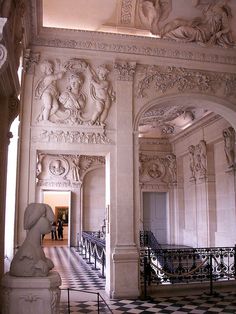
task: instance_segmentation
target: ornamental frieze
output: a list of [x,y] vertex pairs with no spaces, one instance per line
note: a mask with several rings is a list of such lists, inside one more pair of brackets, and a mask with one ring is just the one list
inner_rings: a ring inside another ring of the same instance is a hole
[[205,71],[194,70],[183,68],[179,68],[171,66],[166,67],[160,66],[140,66],[137,72],[137,77],[143,76],[137,82],[136,92],[136,96],[140,98],[147,96],[147,91],[152,87],[157,91],[162,93],[166,93],[167,91],[175,89],[180,93],[189,92],[197,92],[209,94],[213,93],[215,95],[218,91],[222,91],[224,96],[231,96],[235,95],[236,85],[236,75],[234,74]]
[[36,143],[36,142],[51,143],[67,143],[76,144],[74,143],[81,144],[111,144],[112,142],[102,130],[99,134],[99,132],[67,131],[61,130],[55,129],[57,130],[51,130],[43,129],[39,134],[35,135],[32,136],[32,141]]

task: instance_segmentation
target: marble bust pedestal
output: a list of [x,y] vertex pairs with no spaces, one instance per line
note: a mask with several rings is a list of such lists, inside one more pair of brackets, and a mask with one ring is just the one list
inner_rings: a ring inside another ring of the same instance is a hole
[[59,274],[55,271],[50,271],[48,276],[44,277],[21,277],[11,276],[8,272],[3,276],[2,283],[3,314],[7,314],[51,314],[55,314],[59,313],[60,293],[61,278]]

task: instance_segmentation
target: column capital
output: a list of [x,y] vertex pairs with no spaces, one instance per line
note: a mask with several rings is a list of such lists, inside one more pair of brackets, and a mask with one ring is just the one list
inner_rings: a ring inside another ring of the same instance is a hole
[[126,61],[116,61],[114,65],[114,69],[117,77],[117,80],[124,81],[133,81],[134,76],[136,69],[136,62]]

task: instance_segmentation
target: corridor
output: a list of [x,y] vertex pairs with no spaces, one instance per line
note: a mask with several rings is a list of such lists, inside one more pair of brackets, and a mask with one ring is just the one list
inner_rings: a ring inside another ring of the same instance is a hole
[[[92,265],[88,265],[74,248],[69,248],[58,241],[56,245],[50,245],[44,244],[44,249],[46,256],[53,260],[55,267],[54,269],[60,273],[62,279],[62,283],[61,287],[62,291],[60,314],[64,314],[68,313],[67,298],[67,288],[87,291],[81,292],[72,291],[70,294],[70,313],[97,313],[97,296],[88,292],[99,292],[106,301],[113,313],[174,313],[178,314],[189,313],[195,314],[214,313],[236,313],[236,293],[227,292],[221,293],[216,296],[210,296],[206,294],[189,296],[184,296],[160,297],[152,301],[130,300],[109,300],[105,294],[105,280],[99,277],[99,271],[92,270]],[[101,306],[100,313],[111,313],[108,309]]]

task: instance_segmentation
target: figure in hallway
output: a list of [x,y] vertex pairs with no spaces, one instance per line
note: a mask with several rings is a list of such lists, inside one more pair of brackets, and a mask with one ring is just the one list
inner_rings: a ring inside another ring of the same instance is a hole
[[43,234],[50,233],[51,229],[51,225],[55,218],[52,209],[49,205],[41,203],[31,203],[26,207],[24,215],[24,229],[28,231],[25,239],[23,243],[20,247],[13,259],[10,268],[10,275],[14,276],[27,277],[42,277],[47,276],[49,272],[54,266],[53,262],[45,256],[44,252],[41,246],[41,238]]
[[49,121],[51,116],[57,112],[59,108],[59,104],[58,100],[59,94],[56,84],[58,80],[62,78],[66,70],[67,69],[64,69],[58,73],[54,73],[54,67],[51,61],[45,60],[46,61],[42,62],[40,67],[42,72],[44,76],[38,83],[35,90],[35,97],[42,100],[42,106],[41,111],[37,118],[37,122],[44,121]]
[[90,92],[92,97],[95,102],[95,109],[91,119],[90,122],[91,126],[97,122],[100,126],[105,126],[105,121],[108,115],[108,113],[112,103],[115,99],[115,94],[110,83],[107,79],[107,76],[109,72],[105,65],[104,65],[97,67],[97,73],[95,73],[89,66],[90,72],[92,75],[90,86]]
[[73,124],[80,124],[82,123],[81,118],[81,114],[85,106],[86,102],[86,98],[85,94],[81,91],[84,80],[82,76],[82,74],[71,73],[68,80],[69,82],[69,86],[66,91],[65,91],[60,95],[59,100],[64,106],[64,107],[68,112],[69,110],[69,119],[72,123]]
[[57,228],[58,236],[58,240],[63,240],[63,223],[61,219],[58,220]]
[[52,224],[51,231],[51,239],[53,240],[57,240],[57,236],[56,225],[57,227],[55,220]]
[[235,167],[235,131],[233,127],[230,127],[223,130],[224,144],[224,150],[225,152],[228,165],[228,168],[232,168],[231,169]]

